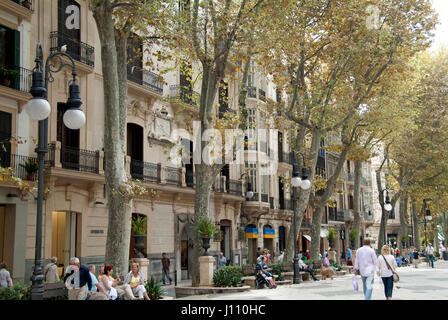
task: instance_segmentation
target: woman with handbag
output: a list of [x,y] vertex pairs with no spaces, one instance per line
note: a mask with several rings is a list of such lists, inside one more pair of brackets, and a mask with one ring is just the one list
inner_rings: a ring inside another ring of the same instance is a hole
[[397,265],[396,261],[393,255],[390,254],[390,249],[387,245],[383,245],[381,252],[381,257],[378,257],[377,264],[377,273],[382,279],[384,285],[385,295],[387,300],[391,300],[394,282],[396,282],[399,280],[398,276],[395,272]]

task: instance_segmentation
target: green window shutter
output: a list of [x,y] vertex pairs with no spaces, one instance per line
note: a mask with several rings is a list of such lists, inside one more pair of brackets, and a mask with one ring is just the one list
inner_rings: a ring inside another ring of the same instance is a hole
[[20,31],[14,30],[14,64],[16,67],[20,67],[21,66],[20,61]]

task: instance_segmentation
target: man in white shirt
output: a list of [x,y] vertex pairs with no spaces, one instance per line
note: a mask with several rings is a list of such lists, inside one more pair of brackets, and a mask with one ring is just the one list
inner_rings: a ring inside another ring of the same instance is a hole
[[434,267],[434,248],[433,248],[431,243],[427,246],[426,251],[426,253],[428,256],[430,260],[431,266],[433,269]]
[[370,300],[371,298],[373,288],[374,276],[377,264],[377,257],[375,252],[370,246],[370,239],[365,238],[364,242],[364,246],[356,251],[356,259],[354,269],[355,274],[360,274],[362,279],[364,296],[365,296],[365,300]]

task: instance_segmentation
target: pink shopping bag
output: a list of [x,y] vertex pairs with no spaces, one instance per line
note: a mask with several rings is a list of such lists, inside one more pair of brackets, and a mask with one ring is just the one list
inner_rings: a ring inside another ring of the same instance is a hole
[[352,278],[353,287],[355,291],[358,291],[358,281],[356,275],[353,275]]

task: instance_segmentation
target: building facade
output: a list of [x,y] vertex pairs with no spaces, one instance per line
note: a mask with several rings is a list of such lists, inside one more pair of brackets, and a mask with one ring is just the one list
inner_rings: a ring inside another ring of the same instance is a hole
[[[6,147],[1,153],[2,167],[13,167],[16,175],[32,185],[36,183],[36,172],[24,170],[26,165],[36,161],[35,144],[38,130],[37,121],[31,121],[23,107],[31,97],[29,92],[36,45],[41,43],[44,57],[66,45],[68,54],[74,57],[86,121],[81,130],[70,130],[64,126],[63,120],[71,77],[71,68],[65,68],[54,76],[48,87],[48,99],[52,107],[48,122],[49,151],[47,155],[44,181],[46,192],[44,201],[43,252],[44,264],[53,256],[57,257],[61,275],[71,256],[78,256],[83,264],[103,264],[104,260],[108,223],[105,189],[103,140],[104,134],[104,107],[100,43],[94,19],[85,2],[69,0],[50,0],[32,1],[29,8],[20,1],[0,0],[0,68],[10,71],[11,76],[0,75],[0,119],[2,126],[2,144]],[[166,252],[172,261],[172,271],[177,279],[189,279],[191,267],[192,227],[191,221],[194,213],[194,166],[186,158],[176,164],[171,161],[171,151],[176,141],[192,153],[195,147],[186,127],[187,119],[196,108],[198,88],[188,83],[180,68],[161,77],[143,66],[145,57],[135,57],[128,66],[127,153],[125,161],[127,173],[130,179],[138,180],[155,193],[137,197],[132,202],[133,216],[147,216],[147,232],[144,253],[150,261],[148,276],[161,277],[161,252]],[[272,130],[265,138],[255,139],[256,144],[244,150],[244,163],[226,165],[214,182],[210,205],[210,216],[220,226],[222,237],[213,241],[209,252],[217,256],[221,250],[232,264],[240,265],[253,262],[258,247],[269,248],[274,255],[284,248],[292,215],[292,208],[289,191],[284,188],[280,177],[290,178],[292,169],[287,132]],[[29,283],[34,263],[36,214],[36,198],[31,194],[24,195],[15,184],[2,181],[0,185],[0,259],[7,263],[15,281]],[[250,78],[247,102],[252,121],[262,128],[269,119],[261,110],[269,99],[276,100],[275,88],[261,72],[254,71]],[[221,92],[215,102],[228,111],[238,112],[238,80],[229,80],[223,92],[228,98],[220,102]],[[270,175],[265,174],[261,158],[274,159],[278,149],[278,171]],[[132,41],[128,54],[145,51],[137,35]],[[248,181],[252,181],[255,197],[245,200],[245,196]],[[132,238],[130,257],[134,255]]]

